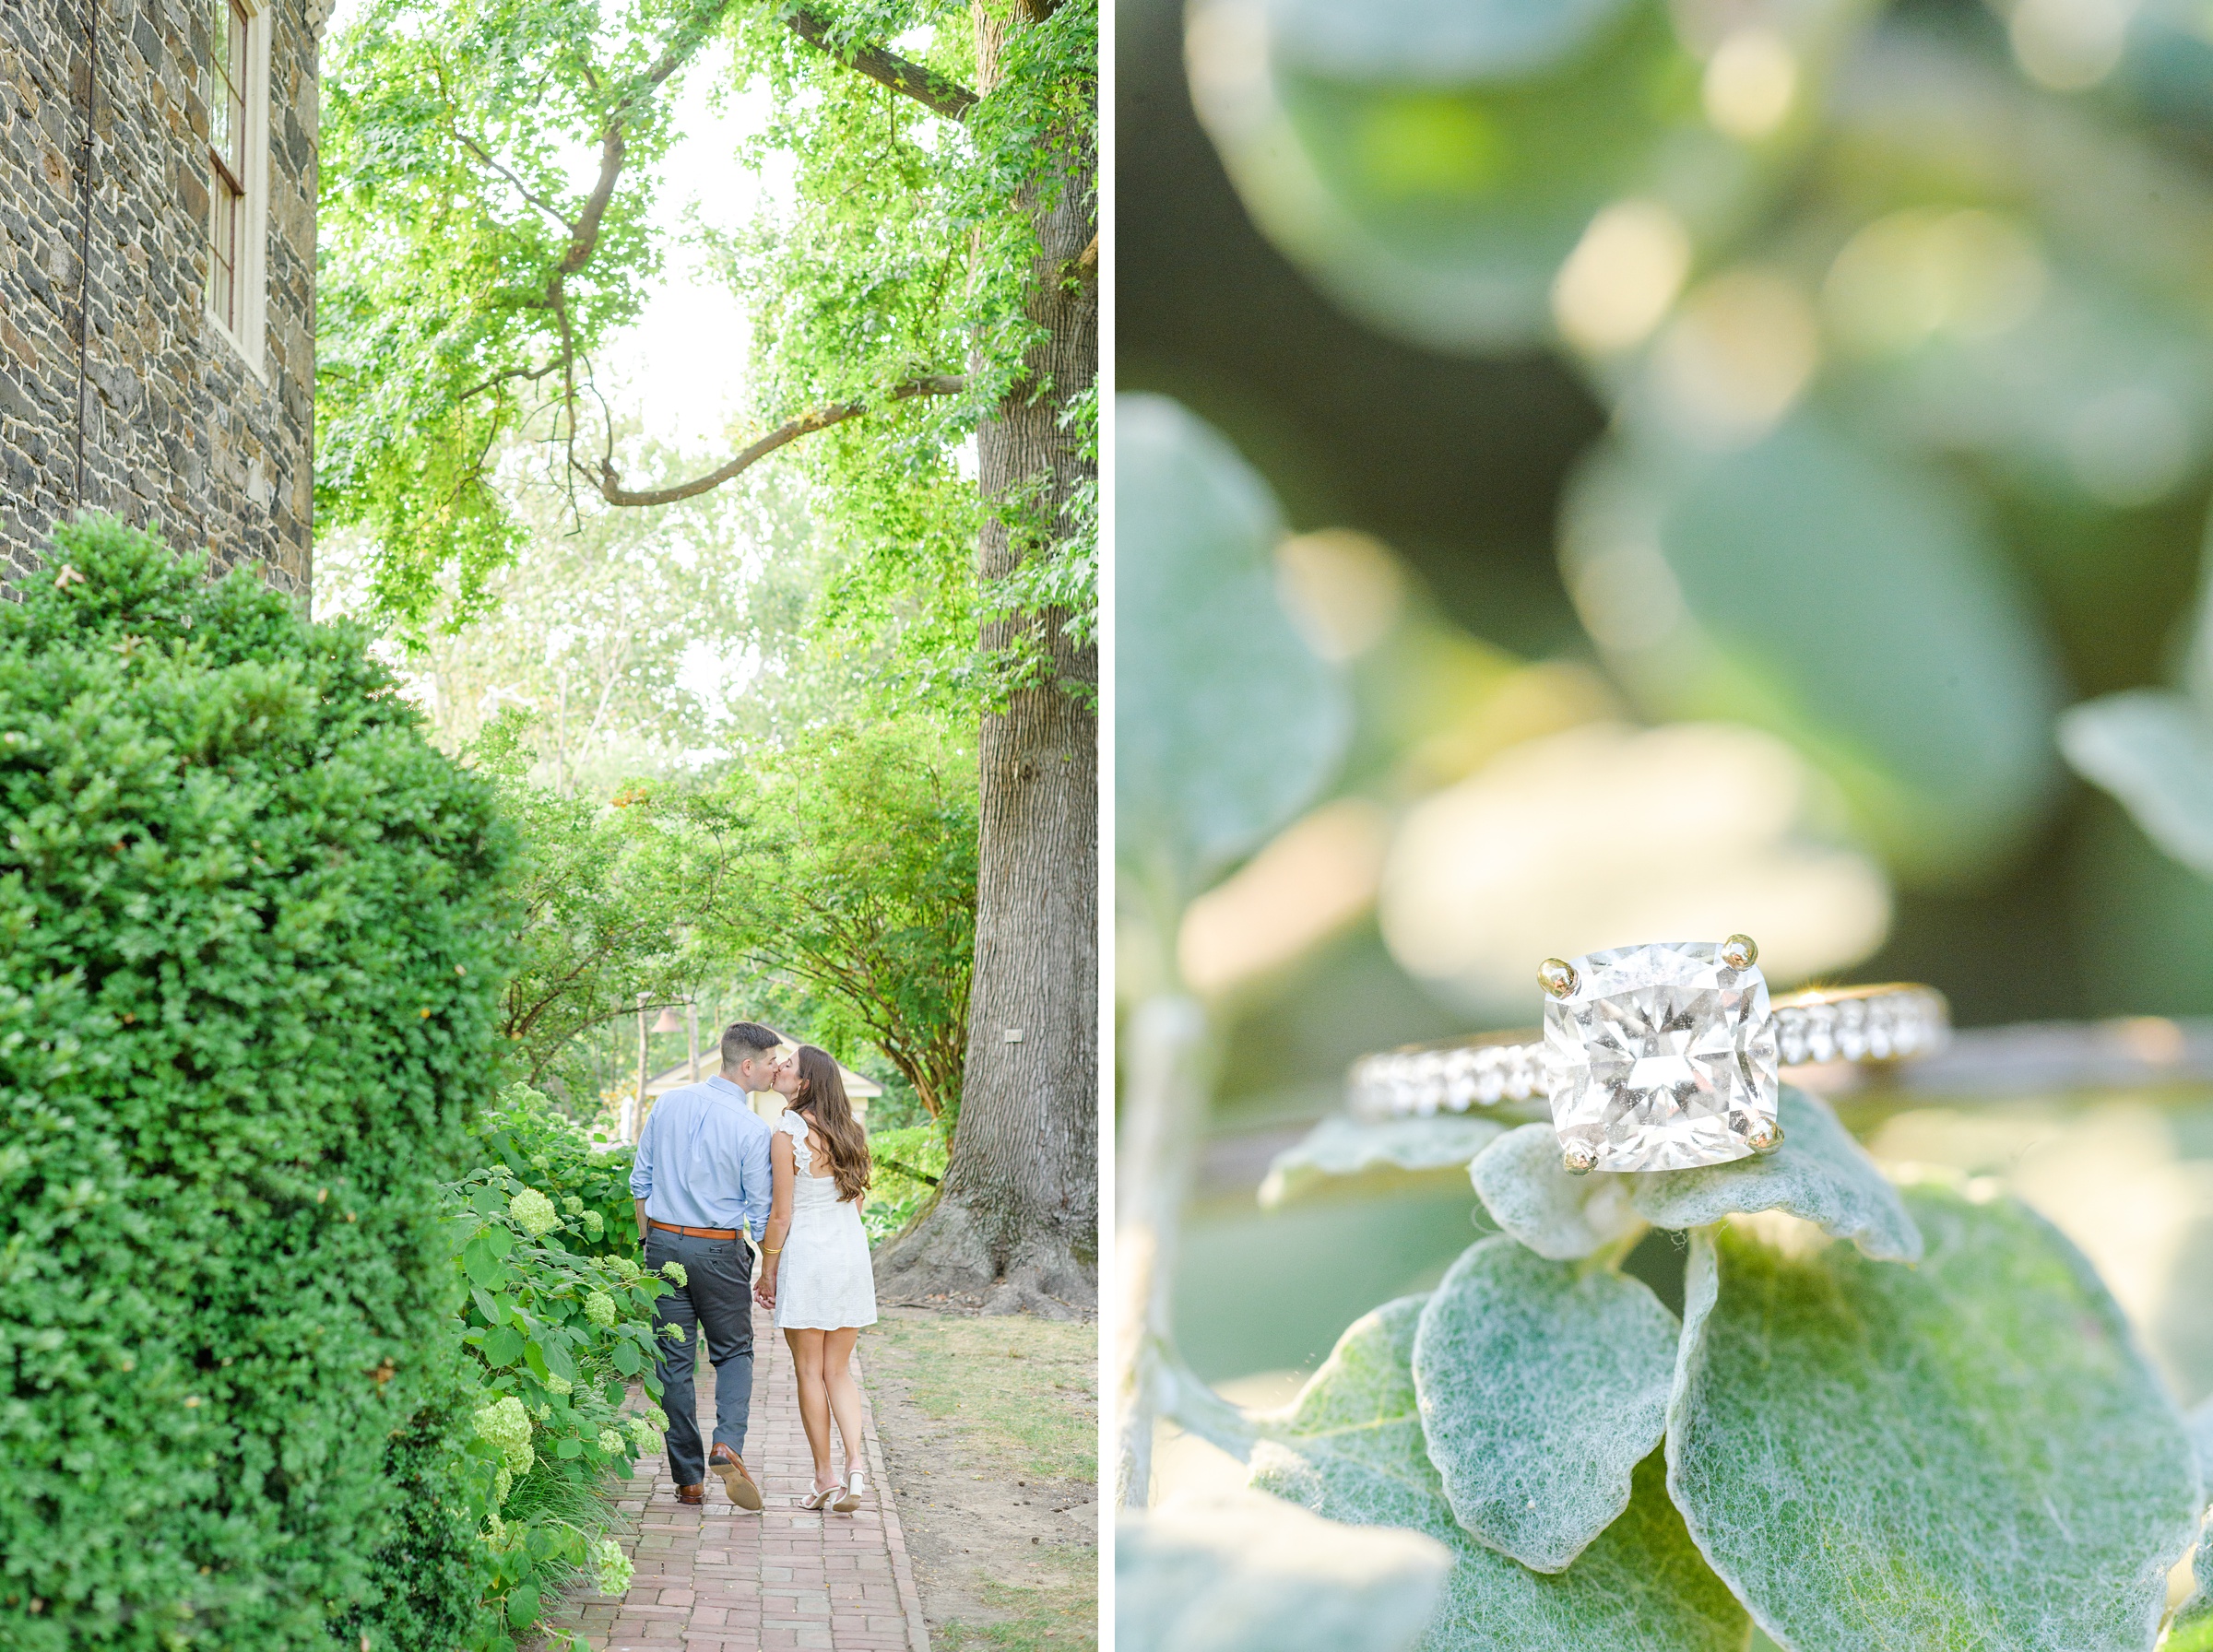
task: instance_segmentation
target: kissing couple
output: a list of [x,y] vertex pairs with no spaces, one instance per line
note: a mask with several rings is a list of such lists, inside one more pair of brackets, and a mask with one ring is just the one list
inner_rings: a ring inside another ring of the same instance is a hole
[[[704,1504],[705,1471],[715,1471],[738,1507],[759,1512],[763,1493],[742,1460],[753,1377],[751,1310],[756,1301],[785,1334],[795,1365],[801,1419],[813,1459],[813,1486],[799,1506],[850,1514],[863,1496],[861,1402],[849,1365],[858,1328],[877,1320],[870,1252],[858,1209],[871,1174],[865,1134],[852,1114],[835,1060],[811,1044],[782,1056],[783,1037],[762,1024],[740,1021],[723,1032],[718,1076],[661,1095],[640,1130],[631,1183],[645,1267],[657,1271],[678,1263],[677,1288],[656,1304],[669,1460],[680,1504]],[[704,1455],[693,1385],[698,1342],[703,1337],[715,1372],[714,1444]],[[751,1096],[774,1091],[784,1107],[773,1127],[755,1112]],[[833,1417],[844,1448],[845,1475],[833,1476],[829,1441]]]

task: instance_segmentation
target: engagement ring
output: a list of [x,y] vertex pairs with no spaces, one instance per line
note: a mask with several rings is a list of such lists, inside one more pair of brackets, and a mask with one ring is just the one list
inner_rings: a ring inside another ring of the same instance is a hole
[[1939,1051],[1949,1038],[1948,1005],[1935,988],[1905,984],[1803,991],[1770,1003],[1753,939],[1737,934],[1722,941],[1664,942],[1601,950],[1568,961],[1549,958],[1538,968],[1538,984],[1547,996],[1543,1033],[1520,1032],[1380,1053],[1360,1058],[1350,1071],[1350,1106],[1356,1115],[1376,1120],[1546,1098],[1571,1173],[1663,1171],[1706,1166],[1772,1150],[1782,1139],[1776,1117],[1780,1068],[1839,1061],[1885,1062]]

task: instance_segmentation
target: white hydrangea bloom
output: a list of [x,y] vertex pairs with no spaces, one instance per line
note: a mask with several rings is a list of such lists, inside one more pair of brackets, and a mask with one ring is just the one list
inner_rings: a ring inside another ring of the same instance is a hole
[[512,1198],[509,1207],[510,1215],[526,1235],[532,1238],[539,1237],[560,1225],[559,1216],[550,1199],[544,1194],[535,1189],[527,1188]]
[[612,1596],[624,1594],[630,1586],[633,1572],[633,1564],[614,1540],[602,1538],[592,1545],[592,1558],[597,1566],[598,1589],[601,1594]]
[[688,1272],[682,1265],[673,1260],[669,1260],[662,1265],[660,1271],[665,1278],[680,1288],[688,1285]]
[[598,1436],[598,1444],[601,1450],[610,1456],[624,1453],[627,1444],[621,1434],[612,1428],[601,1430]]
[[557,1373],[549,1371],[544,1382],[548,1389],[556,1396],[564,1396],[570,1393],[573,1387],[572,1381]]
[[612,1328],[616,1319],[616,1304],[610,1295],[604,1292],[595,1291],[588,1293],[585,1301],[584,1309],[586,1319],[592,1324],[604,1328]]
[[477,1434],[502,1450],[507,1467],[516,1473],[527,1473],[536,1459],[531,1441],[531,1418],[520,1399],[511,1394],[475,1412],[474,1419]]

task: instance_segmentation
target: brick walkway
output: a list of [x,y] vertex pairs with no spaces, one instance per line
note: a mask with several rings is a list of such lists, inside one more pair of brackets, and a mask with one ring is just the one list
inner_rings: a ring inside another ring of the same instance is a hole
[[[766,1508],[757,1516],[734,1507],[718,1480],[709,1476],[704,1509],[679,1505],[665,1457],[640,1463],[618,1506],[635,1522],[634,1535],[617,1534],[634,1560],[633,1586],[620,1600],[588,1594],[560,1622],[608,1652],[774,1652],[802,1648],[851,1652],[929,1652],[926,1629],[895,1508],[884,1487],[882,1453],[864,1390],[867,1494],[851,1516],[801,1511],[796,1502],[811,1488],[811,1465],[799,1415],[793,1368],[782,1337],[757,1322],[755,1385],[744,1460],[763,1489]],[[696,1386],[703,1435],[711,1439],[713,1376],[703,1360]]]

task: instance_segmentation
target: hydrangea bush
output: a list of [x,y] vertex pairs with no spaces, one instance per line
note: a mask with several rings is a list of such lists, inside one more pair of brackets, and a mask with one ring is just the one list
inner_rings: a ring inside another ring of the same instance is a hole
[[[446,1189],[453,1316],[444,1328],[443,1363],[449,1384],[425,1430],[443,1438],[444,1453],[425,1472],[418,1499],[444,1511],[427,1532],[410,1525],[378,1557],[383,1599],[348,1621],[377,1647],[398,1652],[509,1652],[538,1626],[557,1590],[582,1575],[610,1594],[627,1587],[628,1560],[605,1533],[612,1519],[608,1492],[638,1457],[659,1453],[665,1431],[654,1360],[653,1302],[668,1286],[623,1254],[599,1255],[608,1224],[578,1198],[527,1185],[500,1162],[474,1170]],[[643,1409],[627,1400],[633,1381],[647,1398]],[[451,1556],[455,1564],[425,1566],[425,1558]]]
[[373,1562],[432,1451],[410,1430],[436,1396],[442,1327],[452,1309],[440,1186],[466,1163],[464,1120],[491,1056],[502,877],[511,848],[486,786],[433,749],[358,628],[314,625],[248,571],[210,582],[203,563],[103,518],[57,531],[53,557],[0,606],[0,1645],[21,1650],[327,1647],[332,1616],[373,1590]]
[[506,1087],[474,1127],[487,1162],[497,1162],[558,1203],[565,1215],[583,1217],[583,1227],[570,1229],[567,1242],[573,1249],[594,1255],[628,1254],[635,1250],[635,1233],[629,1181],[634,1149],[586,1132],[569,1120],[547,1096],[525,1083]]

